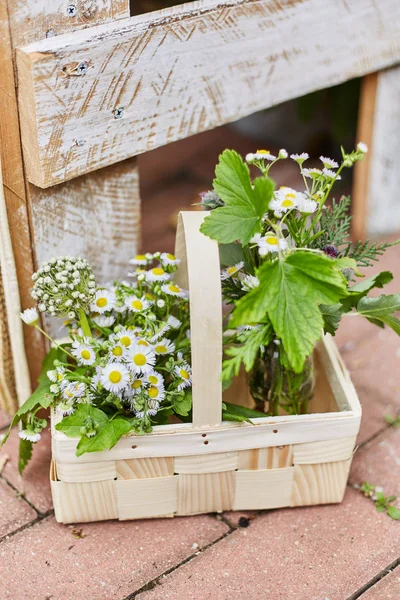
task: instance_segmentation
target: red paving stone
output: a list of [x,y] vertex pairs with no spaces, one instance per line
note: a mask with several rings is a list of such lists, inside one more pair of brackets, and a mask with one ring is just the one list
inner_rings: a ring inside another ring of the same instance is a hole
[[18,472],[18,463],[19,441],[17,429],[14,429],[6,443],[0,451],[0,457],[4,454],[8,455],[9,459],[4,468],[2,474],[4,478],[23,494],[36,509],[41,513],[45,513],[52,508],[52,503],[50,489],[49,475],[51,451],[50,448],[50,432],[46,431],[42,436],[42,440],[35,445],[32,459],[25,471],[22,479]]
[[18,529],[22,526],[34,520],[37,516],[36,512],[35,512],[24,499],[18,497],[15,491],[4,481],[0,479],[0,539]]
[[348,489],[342,505],[273,511],[259,516],[247,529],[239,529],[163,579],[163,583],[151,591],[140,594],[136,600],[230,600],[234,598],[242,600],[344,600],[396,559],[400,555],[399,525],[385,515],[376,513],[374,506],[358,492]]
[[212,517],[200,516],[191,518],[159,519],[134,522],[108,522],[81,525],[83,538],[74,537],[72,527],[57,524],[52,516],[3,542],[0,547],[1,564],[0,569],[0,598],[15,600],[93,600],[121,600],[168,569],[176,565],[228,531],[228,526]]
[[372,484],[382,486],[387,495],[397,495],[399,498],[398,504],[400,507],[400,429],[390,428],[357,451],[353,460],[350,477],[350,482],[356,484],[360,484],[365,481]]
[[362,595],[361,600],[400,600],[400,567],[397,567],[396,569],[387,575]]

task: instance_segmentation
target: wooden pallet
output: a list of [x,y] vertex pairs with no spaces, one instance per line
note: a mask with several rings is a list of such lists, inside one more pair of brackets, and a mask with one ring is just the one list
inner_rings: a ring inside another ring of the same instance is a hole
[[[189,283],[193,381],[193,423],[156,426],[151,434],[143,436],[131,435],[121,439],[111,450],[75,457],[77,441],[55,430],[56,418],[52,415],[52,448],[51,483],[56,519],[64,523],[113,519],[132,519],[193,514],[231,510],[263,509],[340,502],[344,493],[361,417],[361,408],[349,375],[330,336],[326,335],[316,349],[317,380],[315,395],[310,404],[312,414],[253,419],[254,425],[222,422],[221,370],[222,366],[222,309],[218,244],[200,233],[199,228],[206,213],[188,212],[179,214],[176,253],[182,260],[178,273],[179,281]],[[229,390],[229,402],[247,404],[246,387],[236,380]]]

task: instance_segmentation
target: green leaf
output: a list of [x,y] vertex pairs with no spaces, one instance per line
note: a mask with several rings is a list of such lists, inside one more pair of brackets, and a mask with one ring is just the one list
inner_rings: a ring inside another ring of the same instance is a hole
[[247,294],[238,302],[230,324],[235,326],[260,322],[267,314],[277,336],[282,342],[290,363],[295,372],[301,372],[306,358],[312,353],[315,343],[321,336],[324,323],[319,304],[334,304],[347,295],[347,281],[337,268],[336,261],[322,255],[299,250],[283,259],[262,265],[257,274],[260,281],[259,286]]
[[230,357],[223,362],[222,376],[223,386],[224,390],[228,388],[233,378],[238,375],[243,363],[247,372],[252,368],[258,352],[261,345],[268,345],[272,338],[272,332],[271,323],[269,323],[260,328],[245,331],[240,335],[239,340],[240,344],[231,346],[225,350],[225,354]]
[[87,418],[90,417],[95,421],[96,425],[104,426],[109,420],[106,414],[101,410],[89,404],[79,404],[74,413],[63,418],[56,426],[56,430],[63,432],[66,436],[74,438],[82,436],[80,430]]
[[360,282],[349,288],[349,296],[341,302],[346,311],[351,310],[351,308],[356,307],[359,301],[373,288],[382,288],[393,279],[392,273],[388,271],[384,271],[371,277],[367,278]]
[[325,332],[329,333],[334,336],[336,332],[340,322],[343,315],[343,307],[341,303],[335,303],[337,304],[329,305],[321,304],[319,307],[322,315],[324,324],[323,327]]
[[335,260],[337,268],[344,269],[352,269],[357,276],[360,277],[364,277],[363,273],[359,271],[357,263],[355,260],[349,257],[342,257]]
[[31,458],[33,445],[29,440],[20,439],[19,448],[18,470],[21,475]]
[[219,244],[220,265],[227,267],[233,266],[238,263],[244,260],[243,248],[237,243],[231,243],[229,244]]
[[230,403],[226,403],[226,412],[229,412],[231,414],[241,416],[248,418],[255,418],[266,417],[269,416],[259,411],[242,406]]
[[392,295],[381,295],[376,298],[363,297],[357,304],[357,312],[362,315],[375,324],[379,324],[381,323],[390,327],[400,336],[400,320],[391,314],[400,310],[400,294],[394,294]]
[[96,452],[110,449],[118,442],[121,437],[132,429],[132,425],[130,420],[121,417],[117,417],[113,419],[109,419],[106,423],[99,426],[96,435],[92,437],[82,436],[77,446],[76,455],[80,456],[87,452]]
[[174,398],[172,406],[175,413],[182,416],[187,416],[192,408],[192,391],[191,389],[186,392],[184,397],[182,399],[178,399]]
[[216,171],[216,177],[213,183],[214,189],[225,205],[212,211],[206,218],[201,227],[201,232],[223,244],[228,244],[235,241],[240,240],[243,245],[247,244],[253,235],[261,230],[261,220],[268,209],[269,203],[272,197],[274,186],[273,182],[267,177],[260,177],[251,182],[249,169],[238,153],[232,150],[225,150],[220,156]]
[[395,520],[400,520],[400,511],[397,507],[393,506],[389,506],[387,510],[387,514],[390,515],[388,516]]

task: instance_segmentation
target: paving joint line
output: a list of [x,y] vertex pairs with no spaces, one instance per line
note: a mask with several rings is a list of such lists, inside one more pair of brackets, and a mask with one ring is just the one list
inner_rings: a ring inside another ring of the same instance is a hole
[[366,592],[388,575],[394,571],[400,564],[400,557],[394,561],[365,584],[354,593],[345,600],[356,600],[362,596]]
[[0,544],[5,542],[19,533],[25,530],[30,528],[46,519],[54,514],[54,510],[52,509],[46,513],[38,515],[36,518],[13,531],[0,538]]
[[2,474],[0,474],[0,479],[16,493],[17,497],[21,498],[37,513],[38,517],[42,517],[47,515],[49,511],[47,511],[44,513],[42,512],[37,508],[35,506],[26,496],[23,492],[22,494],[21,491],[7,479],[7,477]]

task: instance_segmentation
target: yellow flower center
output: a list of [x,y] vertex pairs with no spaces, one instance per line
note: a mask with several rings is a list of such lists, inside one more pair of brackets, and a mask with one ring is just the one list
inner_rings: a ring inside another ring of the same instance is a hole
[[258,149],[257,152],[257,154],[269,154],[269,150],[262,149]]
[[180,376],[184,379],[188,380],[190,377],[190,376],[187,370],[183,369],[180,369]]
[[169,260],[176,260],[175,255],[168,253],[166,254],[168,255],[166,255]]
[[103,307],[107,306],[108,302],[108,301],[105,297],[101,297],[97,299],[96,304],[99,308],[103,308]]
[[151,374],[148,378],[148,381],[153,384],[157,384],[158,382],[158,378],[156,376],[152,375]]
[[143,354],[137,353],[139,354],[135,354],[133,358],[133,361],[136,366],[143,366],[146,364],[147,360],[146,361],[146,356]]
[[272,236],[269,236],[265,238],[266,243],[272,245],[278,245],[278,239],[276,237]]
[[115,384],[119,383],[121,381],[122,377],[121,373],[118,371],[111,371],[109,375],[109,381]]
[[146,260],[146,256],[142,254],[139,254],[135,256],[135,260]]
[[159,395],[159,391],[156,387],[152,386],[151,386],[148,391],[148,394],[150,398],[155,399]]
[[90,359],[91,355],[89,351],[87,349],[83,349],[81,353],[81,357],[85,360],[86,360]]
[[138,345],[145,346],[149,346],[149,343],[145,340],[139,340],[138,343]]
[[156,352],[161,353],[166,353],[167,351],[167,349],[165,345],[157,345],[155,348]]
[[236,267],[229,267],[227,270],[228,274],[230,274],[230,275],[235,273],[237,271]]
[[143,306],[143,303],[139,300],[133,300],[131,304],[132,308],[136,309],[137,310],[142,310]]
[[141,380],[135,380],[132,385],[133,390],[134,389],[137,389],[141,387],[142,383]]
[[60,372],[57,376],[57,380],[60,381],[62,381],[63,377],[63,376]]
[[154,268],[150,271],[154,274],[152,275],[161,276],[164,274],[164,269],[156,267],[157,268]]
[[113,348],[112,353],[114,356],[122,356],[123,351],[121,347],[120,346],[115,346],[117,347]]
[[168,288],[171,292],[175,293],[179,293],[180,292],[180,288],[177,286],[173,284],[172,284],[168,286]]
[[285,195],[285,199],[283,200],[282,205],[284,207],[290,207],[294,205],[295,194],[291,193],[289,193]]
[[154,296],[152,294],[148,293],[147,294],[146,292],[145,297],[150,300],[154,300]]
[[128,336],[123,336],[120,338],[120,342],[123,346],[128,347],[131,345],[132,341],[130,337]]

